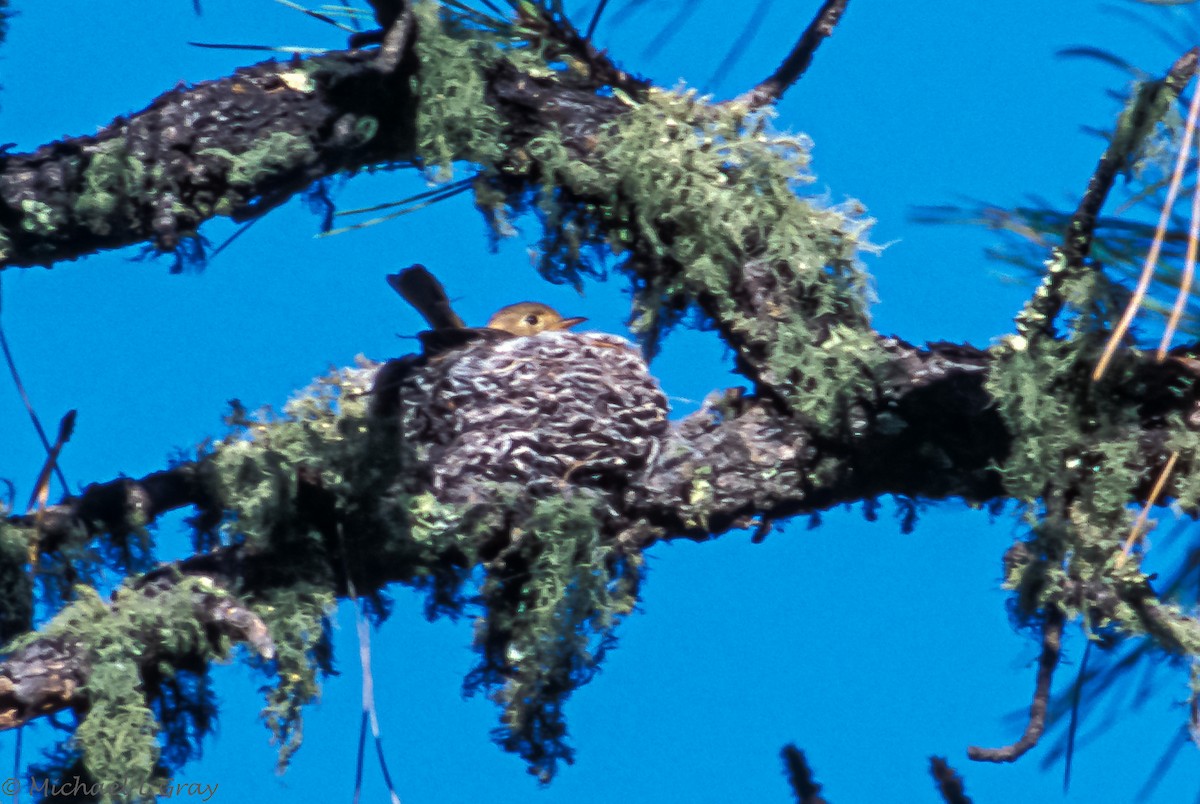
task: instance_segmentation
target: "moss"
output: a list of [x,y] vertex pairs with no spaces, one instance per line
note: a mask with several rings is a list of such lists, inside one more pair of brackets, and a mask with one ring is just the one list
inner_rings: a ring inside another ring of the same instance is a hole
[[[1142,425],[1137,410],[1126,401],[1141,394],[1133,368],[1139,357],[1128,354],[1114,364],[1103,381],[1095,383],[1090,376],[1106,340],[1110,292],[1102,275],[1094,273],[1067,279],[1063,286],[1068,304],[1068,334],[1063,338],[1011,336],[996,347],[988,388],[1011,435],[1012,451],[1000,469],[1006,493],[1024,504],[1030,533],[1011,548],[1006,559],[1005,587],[1015,592],[1015,613],[1021,623],[1035,623],[1052,607],[1084,621],[1089,631],[1113,636],[1148,635],[1169,651],[1200,651],[1200,623],[1154,597],[1136,554],[1127,562],[1121,556],[1134,519],[1132,505],[1162,468],[1143,465]],[[1200,438],[1175,421],[1171,444],[1188,454],[1200,445]],[[1179,486],[1184,500],[1195,494],[1196,483],[1185,475]]]
[[503,707],[502,726],[494,735],[505,748],[522,756],[530,765],[530,772],[548,783],[559,761],[572,762],[573,751],[567,744],[563,705],[574,689],[591,678],[607,650],[616,643],[612,632],[619,618],[633,610],[641,567],[640,555],[623,553],[604,538],[604,504],[594,495],[581,492],[537,501],[512,530],[512,543],[490,565],[481,593],[488,615],[479,624],[475,641],[484,659],[468,680],[469,687],[492,688],[492,697]]
[[30,543],[28,531],[11,526],[7,521],[7,511],[0,504],[0,645],[17,635],[26,632],[32,627],[33,609],[33,586],[28,568]]
[[17,650],[34,638],[54,638],[77,647],[86,657],[91,670],[84,688],[89,707],[71,740],[89,774],[104,786],[122,784],[139,789],[161,776],[158,722],[147,703],[142,664],[145,656],[151,652],[170,665],[206,664],[210,660],[228,655],[228,641],[211,642],[202,623],[196,619],[196,596],[224,595],[208,578],[181,578],[151,593],[125,588],[116,591],[110,608],[91,587],[79,587],[76,600],[37,633],[15,641],[8,649]]

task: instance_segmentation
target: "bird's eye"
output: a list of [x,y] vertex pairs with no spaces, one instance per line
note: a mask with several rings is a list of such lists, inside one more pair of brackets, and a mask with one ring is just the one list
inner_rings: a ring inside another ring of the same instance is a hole
[[527,316],[524,320],[527,325],[532,326],[537,326],[539,319],[537,315],[532,314]]

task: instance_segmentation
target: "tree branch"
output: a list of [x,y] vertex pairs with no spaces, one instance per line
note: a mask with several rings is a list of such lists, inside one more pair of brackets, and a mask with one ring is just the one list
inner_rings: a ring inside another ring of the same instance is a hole
[[1034,333],[1052,331],[1054,321],[1064,305],[1062,288],[1067,279],[1083,269],[1090,253],[1100,212],[1117,178],[1143,148],[1145,140],[1171,103],[1177,98],[1195,73],[1200,55],[1200,48],[1193,48],[1179,58],[1160,81],[1144,83],[1121,117],[1116,130],[1088,183],[1087,188],[1064,234],[1060,263],[1051,265],[1037,290],[1016,319],[1017,333],[1027,337]]
[[972,804],[972,800],[966,794],[962,778],[949,764],[945,758],[934,756],[930,758],[930,771],[937,785],[938,792],[945,804]]
[[[0,666],[0,730],[14,728],[39,717],[70,708],[78,710],[87,708],[86,686],[91,673],[92,661],[86,646],[66,635],[39,636],[9,655]],[[274,656],[274,644],[265,624],[254,612],[239,602],[214,581],[210,592],[194,592],[189,596],[195,620],[203,626],[211,643],[216,646],[223,637],[249,645],[256,654],[267,660]],[[171,591],[183,577],[204,577],[214,580],[213,575],[186,574],[187,561],[144,576],[131,596],[128,591],[109,605],[110,614],[116,614],[124,606],[149,601]],[[151,667],[162,661],[180,658],[168,655],[163,649],[163,635],[158,628],[127,636],[142,642],[143,649],[138,657],[142,667]],[[206,556],[196,563],[212,564],[211,558]]]
[[1061,656],[1061,642],[1065,616],[1059,608],[1053,606],[1046,613],[1042,629],[1042,651],[1039,662],[1035,691],[1026,728],[1021,738],[1014,743],[1001,748],[991,749],[972,746],[968,748],[968,757],[973,760],[999,763],[1015,761],[1036,746],[1044,731],[1053,675]]
[[796,82],[812,63],[813,56],[825,38],[832,35],[844,12],[849,0],[825,0],[821,8],[809,24],[790,53],[775,71],[751,90],[735,100],[752,108],[759,108],[778,101],[789,87]]

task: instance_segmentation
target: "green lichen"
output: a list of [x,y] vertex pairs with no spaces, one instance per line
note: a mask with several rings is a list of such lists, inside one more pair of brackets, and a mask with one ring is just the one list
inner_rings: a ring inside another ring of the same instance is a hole
[[213,643],[203,624],[196,619],[196,597],[224,595],[208,578],[181,578],[152,594],[128,587],[115,592],[111,607],[91,587],[79,587],[76,600],[37,633],[15,641],[8,649],[15,651],[36,638],[53,638],[74,646],[85,658],[90,670],[84,689],[89,708],[71,740],[89,775],[96,781],[107,786],[125,785],[137,790],[162,777],[159,724],[146,699],[144,656],[159,656],[158,672],[173,672],[173,666],[191,666],[227,656],[230,646],[225,638]]
[[310,164],[317,158],[313,144],[305,137],[286,132],[273,132],[267,136],[255,141],[255,145],[244,151],[236,154],[226,149],[218,148],[208,148],[199,150],[196,155],[217,157],[228,163],[227,180],[234,188],[250,188],[269,177],[287,170]]
[[539,500],[511,532],[512,543],[492,562],[481,592],[487,615],[477,629],[476,643],[484,660],[468,679],[468,688],[492,688],[492,697],[503,707],[502,726],[494,735],[507,750],[520,754],[530,765],[530,771],[546,783],[554,774],[558,761],[571,762],[573,753],[566,741],[566,726],[562,708],[570,693],[594,674],[606,651],[616,643],[612,632],[619,619],[633,610],[641,567],[640,555],[622,552],[604,538],[602,501],[586,492]]
[[30,556],[29,532],[11,525],[7,521],[7,510],[0,504],[0,645],[31,628],[33,613],[33,585],[27,569]]
[[41,236],[51,235],[66,222],[64,217],[60,210],[44,202],[33,199],[22,199],[18,205],[23,215],[20,224],[21,228],[27,232]]
[[[796,412],[819,424],[840,425],[852,400],[871,395],[875,372],[887,362],[866,322],[867,279],[856,259],[867,225],[852,202],[842,208],[824,207],[797,195],[799,185],[809,182],[809,144],[804,137],[770,132],[768,115],[731,105],[716,106],[690,92],[654,91],[600,133],[591,160],[580,159],[553,130],[533,140],[526,149],[544,183],[539,202],[546,229],[543,271],[553,278],[575,281],[591,269],[587,247],[605,243],[616,253],[630,252],[630,267],[638,279],[633,326],[652,347],[687,310],[703,307],[738,350],[747,370],[786,399]],[[762,291],[751,317],[744,294]]]
[[267,703],[261,714],[279,747],[278,769],[282,772],[302,742],[303,732],[302,708],[316,699],[320,690],[318,673],[330,671],[330,644],[328,620],[335,607],[335,597],[329,590],[307,584],[299,584],[291,588],[274,590],[254,604],[253,608],[267,626],[276,646],[276,655],[273,662],[277,683],[267,690]]
[[119,218],[124,216],[131,224],[134,220],[132,199],[138,197],[145,191],[146,169],[143,161],[129,153],[123,141],[119,139],[111,139],[98,146],[82,175],[83,187],[75,203],[75,213],[97,235],[104,236],[110,234],[115,224],[119,225]]
[[441,3],[430,0],[423,0],[414,5],[418,34],[414,49],[421,66],[412,82],[418,98],[416,121],[418,154],[434,180],[442,181],[450,179],[453,161],[466,161],[482,164],[494,164],[500,160],[503,150],[500,137],[502,124],[499,116],[486,98],[487,83],[484,72],[500,57],[499,43],[463,26],[454,24],[443,13]]
[[[1136,554],[1126,561],[1124,544],[1134,523],[1133,506],[1162,467],[1143,465],[1142,423],[1137,410],[1127,401],[1145,394],[1133,369],[1139,359],[1136,351],[1115,362],[1102,382],[1092,381],[1092,373],[1107,338],[1111,292],[1103,276],[1094,272],[1067,279],[1062,286],[1067,304],[1067,334],[1063,338],[1011,336],[994,349],[995,359],[987,386],[1011,435],[1012,451],[999,468],[1007,494],[1023,504],[1030,531],[1007,554],[1005,586],[1016,595],[1015,613],[1020,622],[1037,622],[1054,608],[1071,618],[1080,617],[1090,632],[1113,636],[1148,635],[1169,651],[1200,652],[1200,623],[1154,595]],[[1200,443],[1198,437],[1175,421],[1170,442],[1189,455]],[[1185,475],[1181,482],[1182,494],[1196,494],[1197,483]]]

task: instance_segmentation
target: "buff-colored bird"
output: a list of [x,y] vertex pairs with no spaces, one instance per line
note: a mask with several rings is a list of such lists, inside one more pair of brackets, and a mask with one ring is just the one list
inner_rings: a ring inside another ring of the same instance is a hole
[[[453,310],[442,284],[422,265],[415,265],[387,277],[389,284],[424,317],[434,334],[461,329],[465,333],[478,332],[478,328],[469,328]],[[550,306],[537,302],[525,301],[503,307],[492,316],[484,329],[503,332],[513,336],[531,336],[545,331],[566,330],[588,320],[582,317],[565,318]]]

